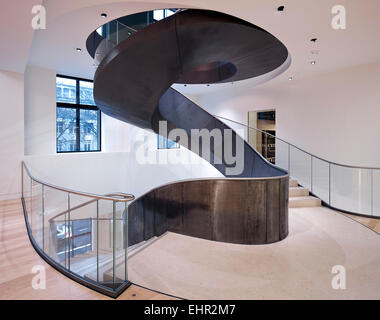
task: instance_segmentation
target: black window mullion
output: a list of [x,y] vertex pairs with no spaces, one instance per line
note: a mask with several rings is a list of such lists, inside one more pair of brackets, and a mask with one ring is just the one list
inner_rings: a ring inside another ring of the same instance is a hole
[[76,113],[76,151],[80,151],[80,111],[79,107],[80,103],[80,91],[79,93],[80,88],[79,84],[79,80],[77,78],[76,83],[76,102],[77,106]]
[[80,108],[77,108],[76,111],[76,151],[80,151]]

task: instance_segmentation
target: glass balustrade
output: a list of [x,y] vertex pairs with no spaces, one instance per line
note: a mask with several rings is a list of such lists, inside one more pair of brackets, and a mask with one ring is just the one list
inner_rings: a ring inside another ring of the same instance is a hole
[[43,258],[54,267],[62,271],[74,279],[98,291],[116,297],[129,283],[128,279],[127,260],[128,239],[127,228],[127,217],[128,203],[134,199],[133,195],[119,193],[102,196],[69,190],[48,184],[33,177],[23,162],[22,169],[22,193],[25,217],[28,229],[33,245]]
[[166,18],[176,13],[186,9],[161,9],[159,10],[149,11],[131,15],[111,21],[100,27],[94,32],[103,39],[95,44],[95,66],[98,66],[104,57],[116,46],[135,33],[149,25]]
[[380,217],[380,172],[380,168],[365,168],[342,165],[327,161],[309,153],[283,140],[257,128],[249,127],[236,121],[218,116],[214,116],[232,128],[254,148],[258,152],[269,161],[273,163],[273,158],[268,156],[265,149],[269,140],[274,141],[275,155],[274,164],[283,169],[287,170],[292,178],[296,179],[301,186],[307,188],[314,195],[333,208],[357,214]]

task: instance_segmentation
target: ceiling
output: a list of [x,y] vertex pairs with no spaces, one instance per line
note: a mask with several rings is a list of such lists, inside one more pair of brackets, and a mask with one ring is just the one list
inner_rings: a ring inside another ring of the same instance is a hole
[[32,42],[34,31],[31,24],[32,18],[32,7],[42,3],[42,0],[27,0],[7,2],[6,5],[4,0],[2,0],[2,10],[0,10],[0,37],[1,41],[0,60],[0,70],[14,71],[23,73],[29,56],[30,47]]
[[[2,10],[1,31],[2,39],[7,45],[2,47],[0,69],[22,72],[27,64],[53,69],[58,73],[92,79],[95,69],[93,62],[85,48],[85,42],[89,34],[99,26],[118,17],[133,13],[160,8],[200,8],[221,11],[242,18],[267,30],[283,42],[290,52],[292,62],[288,69],[271,82],[287,81],[290,75],[294,80],[352,66],[371,63],[380,60],[380,44],[378,33],[380,29],[380,0],[340,0],[339,4],[345,6],[347,18],[347,28],[343,30],[334,30],[331,26],[332,15],[331,8],[337,4],[337,0],[237,0],[233,1],[219,0],[177,0],[171,4],[153,0],[146,2],[137,1],[91,0],[44,0],[43,4],[47,11],[47,29],[34,32],[30,25],[31,17],[31,7],[39,2],[35,0],[24,0],[10,2],[6,11]],[[260,79],[255,78],[230,84],[223,84],[174,86],[185,93],[192,94],[221,90],[235,86],[254,86],[269,79],[264,78]],[[279,5],[285,5],[285,10],[281,13],[276,10]],[[107,20],[99,16],[104,11],[108,14]],[[79,47],[83,49],[79,54],[75,49]],[[311,50],[318,50],[319,54],[312,54]],[[313,38],[319,38],[315,43],[309,40]],[[312,60],[316,61],[315,65],[310,64]]]

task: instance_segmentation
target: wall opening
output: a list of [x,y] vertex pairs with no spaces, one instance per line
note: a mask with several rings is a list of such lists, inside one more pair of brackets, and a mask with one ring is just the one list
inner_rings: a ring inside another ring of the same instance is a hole
[[[274,135],[276,135],[276,112],[273,108],[268,110],[254,111],[248,111],[248,127],[255,128],[260,130],[264,132],[257,131],[253,129],[248,129],[248,141],[252,147],[256,149],[259,153],[271,163],[275,164],[275,148],[276,148]],[[264,134],[266,133],[270,135]]]

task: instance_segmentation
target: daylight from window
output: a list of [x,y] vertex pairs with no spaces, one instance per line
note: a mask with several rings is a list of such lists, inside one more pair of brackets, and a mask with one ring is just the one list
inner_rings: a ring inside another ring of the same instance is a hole
[[67,78],[57,77],[57,83],[56,87],[57,95],[57,152],[67,152],[100,151],[100,111],[96,108],[93,96],[93,82]]

